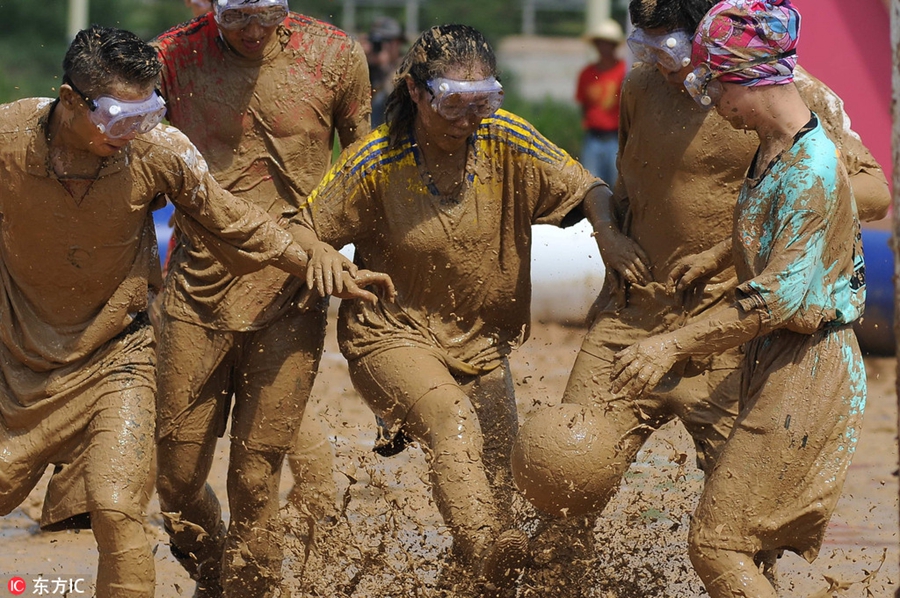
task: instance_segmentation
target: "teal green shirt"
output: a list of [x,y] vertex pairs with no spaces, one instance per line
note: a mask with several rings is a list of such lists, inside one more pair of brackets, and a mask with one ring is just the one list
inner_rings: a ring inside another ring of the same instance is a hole
[[736,269],[741,283],[737,290],[737,300],[744,310],[761,310],[764,332],[783,326],[798,332],[811,333],[828,324],[848,324],[862,316],[865,297],[865,270],[859,225],[848,179],[837,150],[813,114],[810,123],[799,132],[792,147],[781,154],[758,178],[746,180],[740,193],[735,214],[734,245]]

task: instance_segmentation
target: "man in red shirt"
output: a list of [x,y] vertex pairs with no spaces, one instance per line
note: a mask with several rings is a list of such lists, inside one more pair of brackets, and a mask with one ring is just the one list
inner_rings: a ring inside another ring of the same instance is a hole
[[616,157],[618,146],[619,97],[626,70],[624,61],[618,58],[616,51],[624,39],[622,28],[616,20],[606,19],[588,31],[586,37],[595,47],[599,56],[597,61],[586,66],[580,73],[576,93],[576,100],[582,107],[585,134],[580,162],[593,174],[613,186],[616,178]]

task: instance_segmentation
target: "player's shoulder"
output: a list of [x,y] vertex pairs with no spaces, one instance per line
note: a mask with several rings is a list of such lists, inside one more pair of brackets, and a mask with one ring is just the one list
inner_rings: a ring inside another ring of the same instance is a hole
[[132,154],[140,159],[183,162],[189,166],[202,160],[200,152],[185,134],[177,128],[169,125],[161,124],[145,134],[138,135],[132,142]]
[[4,144],[13,143],[14,139],[29,134],[38,128],[45,119],[54,100],[50,98],[39,97],[22,99],[0,105],[0,133],[4,138]]
[[484,119],[476,133],[476,143],[484,145],[488,150],[491,145],[498,151],[506,151],[531,156],[546,161],[555,162],[566,158],[565,152],[546,138],[527,120],[511,112],[500,109],[488,118]]
[[159,52],[164,53],[175,51],[180,48],[194,47],[200,39],[204,39],[217,34],[217,27],[212,13],[211,12],[175,26],[160,34],[150,42]]
[[334,25],[316,18],[294,12],[290,12],[283,25],[293,33],[305,36],[316,37],[331,40],[351,42],[352,38],[347,32]]
[[656,67],[641,63],[637,63],[630,69],[626,71],[623,83],[623,87],[629,90],[645,88],[658,85],[666,82]]
[[386,124],[376,128],[347,148],[344,154],[345,158],[343,168],[349,172],[364,175],[373,170],[383,171],[391,169],[413,153],[415,146],[415,142],[411,136],[403,137],[392,143],[389,129]]

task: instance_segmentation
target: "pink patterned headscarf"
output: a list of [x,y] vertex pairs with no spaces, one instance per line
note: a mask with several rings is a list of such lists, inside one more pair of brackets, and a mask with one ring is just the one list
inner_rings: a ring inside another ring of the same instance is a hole
[[693,39],[692,62],[694,66],[706,63],[713,73],[722,73],[718,78],[722,81],[750,86],[759,85],[777,85],[793,82],[793,71],[797,61],[796,48],[799,40],[800,14],[789,0],[723,0],[714,6],[702,20]]

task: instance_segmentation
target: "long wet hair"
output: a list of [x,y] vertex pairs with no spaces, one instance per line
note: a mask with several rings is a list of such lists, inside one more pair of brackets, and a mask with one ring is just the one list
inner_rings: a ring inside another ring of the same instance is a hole
[[695,32],[701,20],[710,9],[717,4],[719,0],[632,0],[629,4],[629,12],[632,24],[636,27],[644,29],[663,28],[670,31],[677,30],[684,30],[691,34]]
[[417,87],[428,91],[427,82],[442,75],[456,66],[478,66],[491,76],[498,77],[496,58],[492,48],[481,33],[472,27],[460,24],[446,24],[433,27],[423,33],[412,45],[403,60],[394,78],[394,88],[387,100],[385,109],[391,144],[395,146],[407,133],[414,122],[417,110],[407,87],[406,78],[410,77]]
[[64,81],[72,82],[83,92],[90,95],[99,95],[106,91],[115,83],[124,83],[130,85],[145,87],[155,83],[161,70],[161,64],[154,49],[135,34],[121,29],[93,25],[78,33],[66,52],[63,62]]

